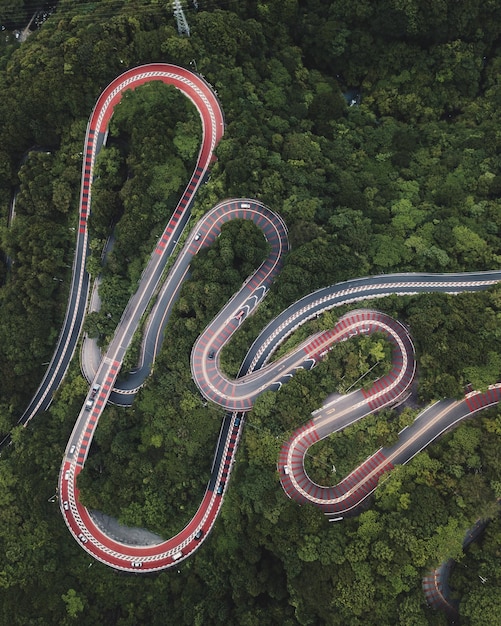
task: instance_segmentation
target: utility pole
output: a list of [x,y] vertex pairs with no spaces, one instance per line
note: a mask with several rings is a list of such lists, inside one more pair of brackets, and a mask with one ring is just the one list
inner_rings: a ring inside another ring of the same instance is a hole
[[176,19],[178,31],[179,35],[183,35],[190,36],[190,31],[189,26],[181,6],[180,0],[173,0],[173,6],[174,16]]

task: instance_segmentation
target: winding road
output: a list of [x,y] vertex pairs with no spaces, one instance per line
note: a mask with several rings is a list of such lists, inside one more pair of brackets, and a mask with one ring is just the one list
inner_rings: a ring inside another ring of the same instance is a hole
[[[301,325],[334,307],[393,294],[413,294],[435,291],[450,293],[483,290],[501,280],[501,271],[441,275],[423,274],[398,274],[354,279],[318,290],[290,306],[266,327],[252,345],[235,380],[228,379],[219,367],[220,351],[265,296],[273,280],[280,271],[289,248],[286,225],[279,216],[257,200],[246,198],[226,200],[213,207],[192,229],[162,285],[161,279],[165,266],[189,220],[192,201],[212,162],[215,147],[225,131],[223,114],[212,88],[199,76],[179,67],[158,63],[131,69],[114,80],[101,95],[90,117],[85,140],[78,231],[69,304],[58,345],[42,383],[20,421],[25,425],[36,413],[47,408],[69,365],[83,324],[89,292],[89,280],[85,267],[88,245],[87,223],[91,208],[93,168],[97,154],[106,141],[109,120],[123,93],[155,79],[174,86],[191,100],[201,116],[203,135],[195,171],[156,245],[141,278],[138,289],[126,307],[106,354],[102,358],[70,437],[60,471],[59,488],[61,512],[69,530],[85,551],[104,564],[127,572],[150,572],[171,568],[194,552],[208,535],[218,515],[230,475],[245,416],[259,394],[282,387],[298,369],[310,369],[339,343],[357,334],[384,333],[392,345],[392,368],[388,375],[374,383],[370,390],[359,390],[325,403],[305,425],[297,429],[281,451],[277,466],[283,488],[289,497],[316,505],[334,520],[355,511],[376,487],[380,478],[397,463],[405,463],[456,422],[500,400],[501,388],[496,384],[485,394],[473,392],[461,401],[444,400],[426,408],[411,426],[403,430],[396,445],[378,450],[339,484],[330,488],[314,484],[304,470],[304,455],[312,444],[375,411],[404,400],[415,377],[415,356],[411,336],[401,323],[375,310],[355,310],[341,317],[334,328],[311,336],[284,357],[271,360],[276,348]],[[203,397],[227,409],[215,454],[212,474],[197,512],[184,529],[172,538],[149,545],[129,545],[112,537],[99,527],[91,513],[79,503],[77,480],[86,460],[99,419],[112,393],[133,398],[160,348],[165,325],[189,269],[192,257],[215,240],[224,222],[236,218],[252,220],[262,231],[270,247],[268,257],[200,335],[191,352],[191,373]],[[147,306],[159,287],[143,340],[140,375],[121,389],[115,383],[126,351]]]

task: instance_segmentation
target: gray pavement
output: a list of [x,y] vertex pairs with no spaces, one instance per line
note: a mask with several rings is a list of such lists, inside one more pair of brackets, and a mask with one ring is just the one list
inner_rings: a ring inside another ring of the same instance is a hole
[[143,528],[132,527],[128,527],[119,523],[116,519],[98,511],[88,511],[96,525],[109,537],[126,545],[135,546],[155,545],[165,542],[163,538]]

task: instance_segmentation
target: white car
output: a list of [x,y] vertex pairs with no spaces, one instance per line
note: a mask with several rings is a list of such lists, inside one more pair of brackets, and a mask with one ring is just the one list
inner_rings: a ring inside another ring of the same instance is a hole
[[84,533],[80,533],[78,536],[78,539],[84,544],[85,544],[89,541],[88,540],[83,534]]
[[142,567],[143,563],[139,561],[135,561],[137,562],[132,562],[131,565],[134,568],[138,568]]

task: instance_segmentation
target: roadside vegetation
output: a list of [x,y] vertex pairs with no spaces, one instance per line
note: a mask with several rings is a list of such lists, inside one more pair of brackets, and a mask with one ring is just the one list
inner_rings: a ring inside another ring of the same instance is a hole
[[[256,314],[246,321],[224,353],[226,371],[235,373],[248,347],[266,323],[296,299],[318,288],[357,276],[411,271],[448,272],[495,269],[501,266],[501,85],[500,10],[497,3],[337,0],[205,2],[186,8],[192,37],[179,37],[167,2],[103,0],[93,3],[59,0],[55,11],[25,43],[0,43],[0,432],[10,431],[38,385],[62,325],[70,282],[86,121],[102,89],[124,69],[155,60],[196,68],[218,90],[227,124],[210,177],[196,198],[194,217],[225,197],[257,197],[286,219],[292,247],[285,266]],[[12,446],[1,455],[0,474],[0,625],[115,624],[121,626],[179,624],[445,626],[445,616],[426,608],[420,582],[424,573],[449,556],[460,560],[453,582],[459,595],[462,625],[500,623],[497,521],[463,558],[461,546],[465,531],[479,517],[495,516],[501,492],[501,416],[495,407],[455,429],[385,480],[364,513],[334,525],[315,509],[290,502],[280,488],[276,466],[280,445],[330,393],[343,392],[380,360],[372,375],[381,375],[391,359],[387,343],[378,336],[345,342],[312,371],[297,376],[276,394],[264,394],[248,417],[222,514],[203,548],[177,570],[150,577],[120,576],[86,556],[67,531],[53,496],[63,450],[86,390],[76,359],[48,412],[38,416],[28,429],[14,429]],[[252,224],[230,223],[212,248],[197,257],[169,325],[156,369],[130,410],[107,407],[80,482],[85,503],[125,521],[168,536],[180,530],[197,507],[207,481],[222,416],[221,410],[204,402],[190,378],[189,355],[196,336],[266,255],[266,242]],[[107,148],[100,154],[93,196],[91,272],[96,273],[103,243],[115,226],[116,243],[105,272],[103,314],[90,320],[89,329],[106,339],[118,318],[195,162],[201,130],[192,105],[170,88],[152,83],[127,96],[114,118]],[[477,294],[392,297],[368,303],[408,323],[419,358],[417,404],[462,395],[468,383],[481,390],[501,379],[501,287]],[[414,407],[380,413],[311,448],[307,469],[318,482],[334,482],[381,445],[388,445],[414,415]],[[32,14],[32,3],[12,0],[0,6],[0,21],[21,29]],[[316,330],[332,325],[344,310],[334,310],[311,323]],[[478,579],[490,566],[492,573],[483,585]]]

